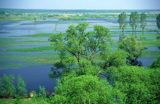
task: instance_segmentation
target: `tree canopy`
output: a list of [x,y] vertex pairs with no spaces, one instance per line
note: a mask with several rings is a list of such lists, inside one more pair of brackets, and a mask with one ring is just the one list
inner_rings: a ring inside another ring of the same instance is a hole
[[72,77],[67,78],[61,82],[59,82],[59,84],[56,89],[56,95],[53,99],[53,104],[73,104],[119,104],[123,103],[123,97],[120,92],[117,91],[113,89],[112,88],[106,81],[99,78],[95,76],[86,75],[82,75],[84,76]]
[[133,36],[129,37],[127,37],[122,40],[119,46],[119,48],[127,52],[128,54],[128,58],[127,56],[128,62],[129,64],[134,65],[140,65],[140,64],[137,59],[140,57],[144,49],[144,48],[141,42],[137,41],[135,37]]
[[139,22],[139,16],[138,12],[132,12],[130,15],[130,24],[132,28],[132,35],[134,33],[136,36],[136,30],[138,26]]

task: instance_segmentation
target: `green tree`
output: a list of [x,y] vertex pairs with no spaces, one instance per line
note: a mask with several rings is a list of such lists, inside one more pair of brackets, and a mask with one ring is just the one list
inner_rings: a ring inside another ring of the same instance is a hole
[[39,92],[38,96],[41,97],[45,98],[47,95],[45,87],[40,86],[39,88]]
[[110,36],[108,28],[101,26],[98,25],[94,26],[94,30],[88,32],[87,30],[88,24],[86,23],[81,23],[76,26],[72,25],[67,29],[66,33],[62,34],[56,34],[51,36],[50,39],[52,46],[54,46],[54,48],[58,53],[60,57],[60,63],[62,63],[57,65],[64,66],[65,66],[65,62],[66,63],[70,65],[73,63],[75,67],[75,64],[79,64],[77,65],[79,66],[81,60],[85,58],[86,59],[93,61],[96,56],[101,54],[105,51],[110,40]]
[[22,104],[21,98],[17,97],[15,100],[14,104]]
[[53,97],[52,98],[50,102],[53,104],[67,104],[66,101],[67,101],[66,97],[60,95],[56,95]]
[[155,103],[153,104],[158,104],[160,101],[160,80],[159,82],[160,76],[160,67],[156,67],[158,68],[150,69],[150,77],[149,82],[151,82],[149,86],[150,90],[151,91],[153,96],[152,99]]
[[141,43],[142,42],[137,41],[135,37],[131,36],[132,37],[127,37],[122,40],[119,46],[119,48],[127,52],[128,53],[127,62],[128,63],[132,65],[139,65],[140,63],[139,64],[138,59],[141,55],[144,49],[144,48]]
[[160,14],[158,14],[156,18],[156,23],[159,31],[160,27]]
[[146,19],[147,17],[145,13],[142,13],[140,16],[140,25],[142,29],[142,33],[144,33],[144,29],[145,29],[147,22],[146,24]]
[[10,75],[4,75],[0,80],[0,96],[3,97],[14,97],[15,95],[15,90],[14,81],[13,83],[14,79],[13,81],[14,77]]
[[160,68],[160,56],[159,56],[156,61],[153,62],[151,66],[151,68]]
[[27,94],[26,86],[24,80],[20,77],[18,77],[17,88],[17,95],[20,97],[25,97]]
[[[109,75],[108,79],[111,83],[112,82],[113,87],[120,90],[121,92],[125,93],[126,97],[126,99],[125,103],[128,104],[154,104],[154,102],[158,102],[154,99],[155,97],[155,95],[153,93],[156,90],[151,88],[150,89],[152,77],[150,77],[150,70],[144,69],[143,67],[127,66],[122,66],[118,68],[113,67],[107,70],[107,74]],[[154,87],[157,88],[158,86],[154,84]],[[152,91],[153,89],[154,91]]]
[[136,36],[136,31],[138,26],[139,20],[139,14],[136,12],[132,12],[130,15],[130,25],[132,28],[132,35],[134,33]]
[[127,53],[121,50],[116,50],[115,52],[107,53],[103,55],[102,59],[104,60],[104,64],[101,65],[103,65],[102,68],[104,69],[108,68],[112,66],[119,67],[125,65],[127,60],[126,61],[127,55]]
[[101,72],[101,68],[98,66],[94,64],[92,64],[92,62],[88,60],[84,59],[80,61],[80,68],[77,69],[76,72],[77,75],[89,75],[98,76]]
[[[53,104],[57,104],[57,102],[60,104],[119,104],[123,103],[123,94],[121,93],[117,90],[113,90],[111,86],[105,81],[97,77],[88,75],[83,75],[81,76],[65,78],[65,80],[62,79],[58,84],[58,85],[55,92],[56,95],[52,97]],[[60,100],[61,99],[63,100]]]
[[123,13],[119,14],[118,19],[119,27],[122,31],[123,35],[122,33],[123,36],[120,37],[124,37],[124,29],[126,28],[127,22],[127,14],[125,12],[121,12]]

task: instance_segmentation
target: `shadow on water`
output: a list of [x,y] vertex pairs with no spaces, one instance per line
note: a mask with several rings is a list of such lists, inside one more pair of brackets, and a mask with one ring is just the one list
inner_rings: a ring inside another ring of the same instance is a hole
[[151,65],[156,59],[154,58],[139,58],[138,61],[142,63],[140,64],[145,67],[147,67]]

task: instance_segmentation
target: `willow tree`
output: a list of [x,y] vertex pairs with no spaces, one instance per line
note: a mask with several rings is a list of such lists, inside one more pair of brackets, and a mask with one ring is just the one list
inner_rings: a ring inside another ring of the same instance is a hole
[[158,32],[160,29],[160,14],[158,14],[158,16],[156,18],[156,23],[158,28]]
[[142,13],[140,16],[140,24],[142,31],[143,35],[144,34],[144,30],[146,26],[147,22],[146,24],[146,19],[147,17],[145,13]]
[[127,16],[125,12],[121,12],[123,13],[119,14],[118,19],[119,27],[122,31],[123,34],[122,34],[124,37],[124,29],[126,28],[127,22]]
[[[62,34],[62,33],[52,35],[50,38],[51,43],[54,47],[54,48],[58,53],[60,57],[60,63],[64,64],[67,63],[68,65],[69,61],[73,64],[78,64],[78,66],[80,62],[83,58],[88,59],[92,61],[96,56],[101,54],[107,49],[107,45],[110,39],[110,36],[108,28],[101,26],[98,25],[94,26],[94,27],[93,31],[87,31],[88,25],[87,23],[81,23],[76,26],[74,25],[70,25],[66,32],[67,33]],[[68,62],[65,62],[66,61]]]
[[136,36],[136,33],[139,21],[139,14],[136,12],[132,12],[130,15],[130,25],[132,28],[132,34],[135,34]]
[[122,40],[120,44],[119,48],[127,52],[128,54],[127,59],[127,63],[133,65],[140,65],[139,61],[138,63],[138,58],[141,56],[144,49],[143,44],[142,46],[141,42],[137,41],[135,37],[133,36],[131,37],[127,37]]
[[0,97],[6,97],[4,98],[10,97],[14,97],[15,95],[15,90],[14,81],[14,77],[10,75],[6,76],[8,75],[4,75],[1,79],[0,77]]
[[21,77],[18,77],[18,80],[17,83],[18,81],[17,86],[17,95],[20,97],[25,97],[27,94],[26,85],[24,81]]

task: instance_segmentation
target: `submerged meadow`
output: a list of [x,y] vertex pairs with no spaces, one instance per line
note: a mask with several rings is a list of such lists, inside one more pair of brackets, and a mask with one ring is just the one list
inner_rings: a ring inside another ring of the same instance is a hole
[[0,88],[0,104],[26,104],[30,103],[37,104],[122,104],[158,104],[159,102],[160,84],[158,80],[160,75],[160,35],[159,31],[160,27],[160,14],[159,10],[140,10],[136,11],[130,10],[126,11],[120,10],[45,10],[34,10],[0,9]]

